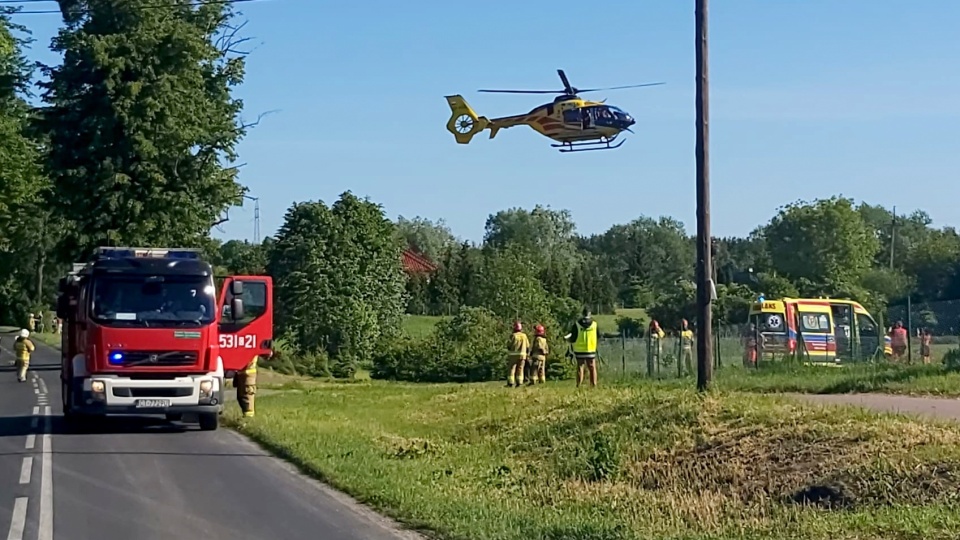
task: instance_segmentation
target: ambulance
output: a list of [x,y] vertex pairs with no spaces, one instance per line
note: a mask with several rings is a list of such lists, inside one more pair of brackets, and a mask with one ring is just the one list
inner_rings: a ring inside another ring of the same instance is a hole
[[890,337],[886,336],[873,317],[860,303],[847,299],[815,298],[785,298],[777,300],[767,300],[761,297],[752,305],[749,312],[749,323],[754,324],[761,337],[763,357],[775,357],[798,354],[802,361],[819,364],[869,360],[878,354],[882,342],[884,357],[892,356]]

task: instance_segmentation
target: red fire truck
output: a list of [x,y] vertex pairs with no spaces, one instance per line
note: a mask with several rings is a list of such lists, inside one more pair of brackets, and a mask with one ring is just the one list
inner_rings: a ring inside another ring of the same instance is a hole
[[199,250],[186,249],[99,247],[89,262],[74,265],[72,273],[60,280],[57,313],[63,319],[61,379],[64,417],[71,422],[109,415],[165,415],[169,421],[196,420],[202,430],[217,430],[224,400],[224,381],[259,355],[269,354],[272,346],[273,317],[272,282],[270,276],[231,276],[223,279],[217,296],[213,267],[201,259]]

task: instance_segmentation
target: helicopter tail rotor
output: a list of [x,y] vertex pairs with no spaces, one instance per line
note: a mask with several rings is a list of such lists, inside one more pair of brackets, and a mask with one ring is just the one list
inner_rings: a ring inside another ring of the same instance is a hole
[[451,111],[451,115],[446,127],[452,133],[459,144],[468,144],[474,136],[488,127],[490,122],[486,117],[478,116],[475,112],[461,95],[445,96]]

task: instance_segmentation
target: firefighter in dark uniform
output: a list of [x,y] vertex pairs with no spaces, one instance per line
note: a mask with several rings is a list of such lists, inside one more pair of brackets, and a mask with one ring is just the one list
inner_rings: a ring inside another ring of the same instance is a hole
[[244,417],[255,417],[255,401],[257,378],[257,366],[259,355],[255,355],[247,366],[243,369],[237,371],[234,377],[233,382],[237,392],[237,400]]

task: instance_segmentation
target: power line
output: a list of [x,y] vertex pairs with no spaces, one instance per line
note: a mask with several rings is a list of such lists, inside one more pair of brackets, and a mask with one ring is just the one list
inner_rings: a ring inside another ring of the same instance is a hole
[[[228,5],[240,3],[262,1],[264,0],[199,0],[188,4],[182,4],[181,7],[194,7],[208,5]],[[48,14],[60,14],[63,12],[59,9],[49,9],[47,10],[36,10],[14,11],[9,13],[9,15]],[[162,4],[148,4],[135,7],[138,9],[171,9],[179,6],[164,3]],[[56,0],[0,0],[0,4],[4,4],[8,5],[13,4],[52,2]]]

